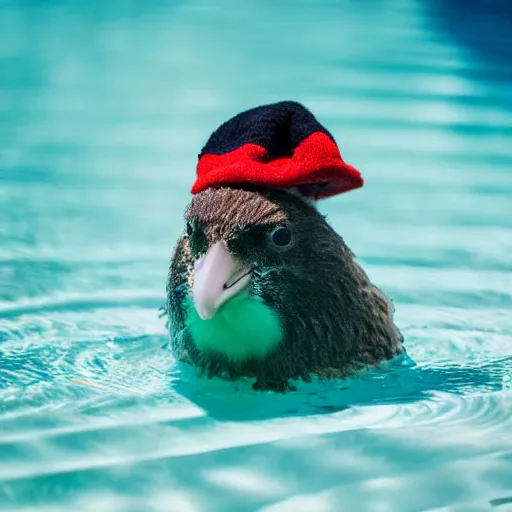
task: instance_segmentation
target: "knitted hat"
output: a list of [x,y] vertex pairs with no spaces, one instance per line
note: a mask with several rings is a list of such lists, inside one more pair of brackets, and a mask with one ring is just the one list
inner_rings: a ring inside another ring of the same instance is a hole
[[212,134],[199,155],[196,180],[192,188],[192,193],[196,194],[210,187],[248,183],[270,188],[289,189],[297,188],[304,195],[314,199],[324,198],[362,187],[363,180],[358,170],[343,161],[334,138],[316,119],[310,111],[300,104],[292,101],[287,101],[257,107],[240,113],[223,124]]

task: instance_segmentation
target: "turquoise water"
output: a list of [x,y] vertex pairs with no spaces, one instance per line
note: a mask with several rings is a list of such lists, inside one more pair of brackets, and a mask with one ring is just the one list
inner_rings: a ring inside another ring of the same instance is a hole
[[[208,1],[105,2],[0,0],[0,511],[87,512],[318,511],[383,512],[512,510],[512,14],[505,2],[420,1]],[[395,301],[397,321],[414,365],[398,363],[352,382],[305,386],[286,397],[254,393],[246,385],[198,381],[190,369],[178,367],[167,350],[164,320],[158,317],[172,247],[181,230],[198,151],[212,129],[240,110],[283,98],[304,102],[334,134],[346,159],[361,169],[367,183],[362,190],[325,201],[321,206],[372,277]]]

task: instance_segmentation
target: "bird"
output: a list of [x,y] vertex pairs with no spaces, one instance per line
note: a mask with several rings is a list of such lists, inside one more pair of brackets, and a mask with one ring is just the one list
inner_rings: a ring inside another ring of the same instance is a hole
[[174,247],[167,277],[165,310],[168,318],[169,344],[177,360],[198,367],[200,376],[236,380],[243,377],[253,379],[254,390],[282,393],[295,390],[297,381],[310,382],[314,379],[346,379],[403,353],[403,336],[394,321],[393,301],[371,281],[351,250],[316,206],[319,201],[363,186],[362,174],[343,160],[333,136],[304,105],[294,101],[284,101],[251,108],[232,117],[212,133],[198,157],[197,176],[192,188],[192,198],[185,211],[183,232]]

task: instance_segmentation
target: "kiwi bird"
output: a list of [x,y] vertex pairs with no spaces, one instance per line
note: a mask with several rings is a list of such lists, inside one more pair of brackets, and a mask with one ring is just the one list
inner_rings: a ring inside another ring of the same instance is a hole
[[167,283],[167,310],[171,347],[177,359],[197,366],[203,375],[231,379],[254,377],[254,389],[284,392],[294,388],[290,381],[318,378],[345,378],[402,352],[403,339],[393,320],[394,310],[391,300],[371,282],[351,251],[316,207],[316,201],[360,187],[363,183],[360,173],[342,159],[333,137],[303,105],[288,101],[258,107],[241,113],[220,126],[211,136],[199,156],[196,180],[192,189],[192,199],[185,212],[185,228],[173,251]]

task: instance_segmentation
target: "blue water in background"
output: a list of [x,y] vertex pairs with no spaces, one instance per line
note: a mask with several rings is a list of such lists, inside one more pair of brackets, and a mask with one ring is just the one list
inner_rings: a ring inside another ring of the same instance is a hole
[[[417,0],[257,1],[60,1],[0,0],[0,510],[57,512],[262,511],[465,512],[512,509],[512,9],[508,1]],[[157,313],[164,300],[166,273],[172,247],[181,231],[197,154],[213,128],[242,109],[281,99],[301,100],[336,136],[345,159],[360,169],[367,182],[362,190],[327,200],[319,206],[356,254],[371,278],[393,298],[412,365],[399,362],[354,382],[308,385],[285,397],[252,392],[247,385],[199,381],[190,369],[178,367],[163,346],[166,342],[165,323]]]

